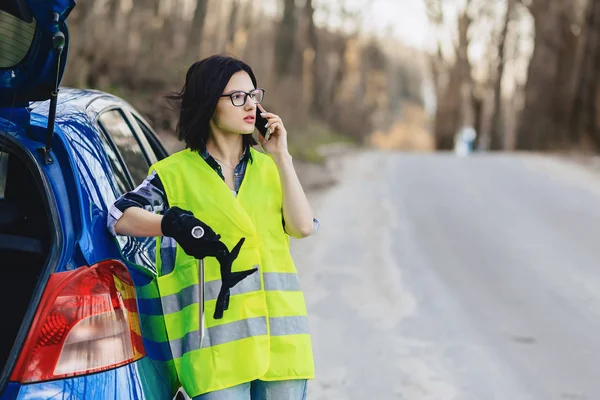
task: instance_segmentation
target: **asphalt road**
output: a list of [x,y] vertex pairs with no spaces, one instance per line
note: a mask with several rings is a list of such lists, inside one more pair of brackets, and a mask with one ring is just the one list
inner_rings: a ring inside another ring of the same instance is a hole
[[459,159],[451,155],[412,155],[393,153],[367,152],[344,157],[338,185],[311,197],[322,228],[313,237],[293,242],[292,248],[306,296],[313,336],[317,378],[309,383],[309,400],[361,399],[460,400],[583,400],[600,399],[600,175],[571,163],[539,156],[490,155]]

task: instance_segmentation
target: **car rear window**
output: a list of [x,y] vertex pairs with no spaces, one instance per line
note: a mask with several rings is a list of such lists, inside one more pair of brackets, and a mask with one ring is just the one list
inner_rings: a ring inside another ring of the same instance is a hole
[[11,68],[17,65],[24,59],[32,44],[35,32],[36,26],[35,20],[29,24],[6,12],[0,10],[0,68]]

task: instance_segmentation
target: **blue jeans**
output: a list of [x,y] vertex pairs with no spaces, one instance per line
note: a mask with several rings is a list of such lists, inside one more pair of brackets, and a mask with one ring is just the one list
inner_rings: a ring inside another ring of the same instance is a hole
[[307,386],[307,380],[301,379],[299,380],[273,381],[265,381],[257,380],[214,392],[210,392],[193,398],[193,400],[306,400]]

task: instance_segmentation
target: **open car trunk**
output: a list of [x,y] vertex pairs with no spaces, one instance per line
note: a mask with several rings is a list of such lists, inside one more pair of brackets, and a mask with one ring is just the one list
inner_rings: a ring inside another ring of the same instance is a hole
[[49,163],[57,100],[55,95],[63,75],[68,58],[69,36],[66,20],[75,5],[75,0],[0,0],[0,99],[0,109],[8,111],[8,120],[0,119],[9,124],[0,124],[0,303],[2,307],[2,318],[0,328],[0,397],[29,330],[49,274],[54,270],[62,248],[62,232],[59,225],[56,207],[48,185],[35,158],[20,144],[14,139],[14,132],[7,134],[2,128],[12,125],[27,129],[30,116],[26,109],[32,101],[51,100],[46,137],[46,146],[42,148],[45,162]]
[[0,394],[20,348],[25,339],[50,269],[48,264],[57,259],[56,251],[59,232],[55,227],[50,204],[44,182],[34,159],[21,146],[14,142],[0,130],[0,301],[2,308],[2,330],[0,345],[0,370],[4,370],[0,378]]

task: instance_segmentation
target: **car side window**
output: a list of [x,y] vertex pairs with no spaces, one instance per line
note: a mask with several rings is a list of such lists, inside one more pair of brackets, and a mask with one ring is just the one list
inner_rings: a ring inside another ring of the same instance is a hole
[[161,160],[169,154],[165,154],[165,150],[163,149],[151,128],[147,125],[134,114],[132,114],[135,121],[139,126],[150,146],[153,153],[157,160]]
[[102,128],[111,138],[122,157],[132,178],[134,186],[140,185],[147,176],[150,164],[133,130],[127,121],[122,111],[115,109],[102,113],[99,118],[99,123]]
[[130,178],[125,167],[116,151],[106,137],[105,134],[99,134],[100,138],[111,165],[117,185],[118,189],[118,193],[115,193],[116,197],[133,189],[130,182]]

